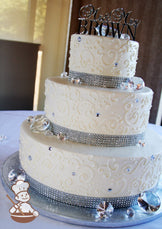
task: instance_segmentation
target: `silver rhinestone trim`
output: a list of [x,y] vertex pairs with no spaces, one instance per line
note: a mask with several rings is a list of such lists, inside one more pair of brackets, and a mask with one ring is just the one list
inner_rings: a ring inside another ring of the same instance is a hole
[[61,202],[71,205],[82,207],[92,208],[96,208],[98,204],[99,204],[103,201],[105,201],[111,203],[114,208],[124,208],[132,206],[137,204],[137,200],[139,196],[139,195],[130,196],[126,197],[108,198],[107,197],[103,198],[91,197],[76,195],[68,193],[63,192],[44,185],[41,183],[32,178],[28,175],[26,173],[26,179],[29,183],[31,188],[35,191],[44,196],[51,199]]
[[83,84],[90,86],[94,86],[108,88],[120,88],[122,83],[126,83],[130,81],[131,79],[135,85],[139,84],[144,85],[144,81],[139,77],[130,77],[132,78],[125,77],[105,76],[101,75],[91,74],[81,72],[73,71],[70,70],[69,73],[69,78],[68,76],[70,83],[72,79],[80,79],[80,83]]
[[137,145],[140,140],[144,139],[144,133],[133,135],[106,135],[91,133],[82,132],[74,130],[60,126],[56,124],[53,124],[53,132],[56,136],[60,133],[61,133],[66,136],[66,139],[72,141],[80,143],[98,146],[114,147],[118,147],[131,146]]

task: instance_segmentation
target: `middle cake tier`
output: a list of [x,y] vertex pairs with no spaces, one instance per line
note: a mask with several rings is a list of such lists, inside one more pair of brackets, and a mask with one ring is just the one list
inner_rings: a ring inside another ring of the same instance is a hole
[[142,136],[147,126],[149,117],[153,94],[152,90],[146,87],[140,90],[133,90],[111,89],[85,86],[81,85],[75,85],[69,82],[67,78],[53,77],[46,80],[45,87],[46,88],[45,93],[46,97],[45,104],[45,112],[47,117],[54,125],[54,129],[58,129],[58,132],[73,133],[74,137],[78,134],[78,138],[83,135],[86,138],[92,134],[94,138],[98,138],[106,136],[119,137],[124,136],[124,139],[128,137],[133,136],[132,138],[137,138],[142,139]]

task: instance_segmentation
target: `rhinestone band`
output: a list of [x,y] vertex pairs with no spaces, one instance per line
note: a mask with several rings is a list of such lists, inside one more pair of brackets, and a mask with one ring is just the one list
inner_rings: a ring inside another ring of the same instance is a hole
[[32,178],[28,175],[26,173],[26,179],[30,184],[30,188],[42,195],[52,200],[54,200],[71,205],[82,207],[92,208],[96,208],[99,203],[101,203],[101,201],[105,201],[111,203],[114,208],[124,208],[132,206],[136,204],[137,204],[137,199],[139,195],[130,196],[126,197],[118,197],[114,198],[102,197],[103,198],[93,197],[83,196],[67,193],[54,189],[39,182]]
[[140,140],[143,140],[144,138],[144,133],[133,135],[107,135],[91,133],[82,132],[78,131],[63,127],[53,123],[53,131],[54,135],[59,135],[60,133],[65,136],[66,139],[72,141],[80,143],[98,146],[115,147],[133,146],[138,144]]
[[91,74],[81,72],[71,71],[70,69],[69,74],[69,81],[71,81],[73,79],[78,79],[81,81],[79,82],[89,86],[94,86],[108,88],[120,88],[122,83],[126,83],[130,81],[132,81],[135,85],[139,84],[144,85],[144,81],[139,77],[130,77],[132,78],[124,77],[107,76]]

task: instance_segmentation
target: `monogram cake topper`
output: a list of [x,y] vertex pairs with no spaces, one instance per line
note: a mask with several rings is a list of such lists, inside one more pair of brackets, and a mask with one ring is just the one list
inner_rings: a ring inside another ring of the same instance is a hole
[[[106,36],[110,36],[120,38],[132,38],[130,39],[135,40],[136,33],[136,29],[138,25],[140,22],[138,19],[134,19],[130,17],[132,11],[125,12],[123,8],[118,8],[113,10],[109,13],[107,13],[104,15],[99,14],[99,12],[100,8],[95,9],[93,5],[89,4],[84,6],[80,8],[78,21],[79,19],[79,29],[78,33],[81,34],[95,35]],[[125,36],[123,37],[123,33]]]

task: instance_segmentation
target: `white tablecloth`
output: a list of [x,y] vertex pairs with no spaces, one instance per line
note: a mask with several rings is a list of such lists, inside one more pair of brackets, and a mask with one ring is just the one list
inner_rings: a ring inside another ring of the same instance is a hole
[[[0,168],[2,165],[4,160],[10,155],[19,150],[19,132],[21,123],[30,115],[34,115],[38,113],[42,113],[44,112],[22,111],[0,111],[0,136],[5,136],[8,138],[4,141],[0,141]],[[24,224],[15,222],[11,219],[9,211],[11,204],[7,197],[6,198],[6,193],[0,181],[0,228],[7,229],[12,229],[16,228],[17,229],[22,228],[20,229],[28,228],[33,229],[37,228],[60,229],[67,229],[71,228],[72,229],[86,228],[88,227],[79,226],[68,224],[62,222],[56,221],[46,217],[40,216],[32,222]],[[127,227],[127,229],[133,228],[131,229],[158,229],[162,228],[162,217],[159,218],[149,223],[138,225],[139,226]],[[149,128],[153,129],[161,135],[162,135],[162,127],[149,124]]]

